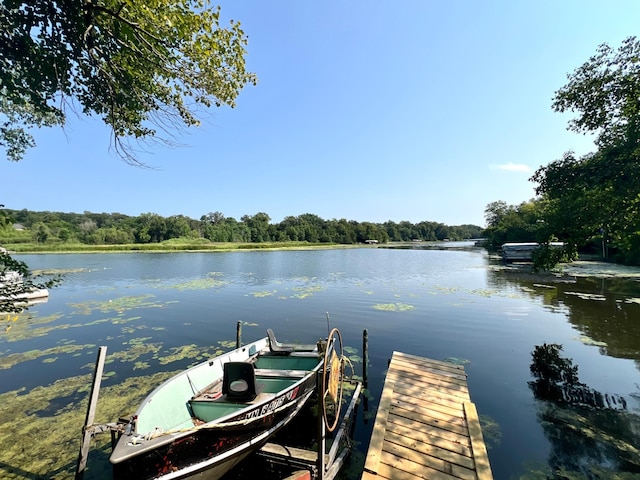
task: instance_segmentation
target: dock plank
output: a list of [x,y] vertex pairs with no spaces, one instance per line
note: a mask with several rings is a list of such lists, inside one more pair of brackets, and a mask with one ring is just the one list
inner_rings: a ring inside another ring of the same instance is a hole
[[423,371],[409,368],[403,365],[399,365],[392,369],[389,369],[388,374],[392,374],[400,378],[404,378],[406,382],[416,382],[419,384],[424,384],[440,386],[451,390],[454,392],[459,392],[468,395],[468,390],[466,380],[462,380],[444,376],[439,376],[437,372]]
[[397,359],[394,363],[394,368],[397,369],[407,370],[412,373],[417,366],[419,366],[421,374],[432,374],[440,378],[445,378],[446,380],[466,386],[467,379],[467,375],[458,370],[454,372],[448,369],[435,364],[431,364],[421,365],[413,363],[405,359]]
[[399,359],[408,359],[415,364],[431,364],[438,365],[445,369],[456,370],[464,372],[464,367],[460,365],[448,362],[431,359],[424,357],[417,356],[409,354],[402,352],[394,351],[394,356]]
[[462,392],[456,389],[451,388],[445,384],[440,384],[412,379],[405,376],[398,376],[395,372],[391,372],[386,375],[389,378],[400,387],[399,390],[403,395],[421,398],[426,392],[446,398],[448,398],[454,402],[467,401],[470,399],[468,392]]
[[361,480],[405,480],[419,478],[434,480],[493,480],[492,473],[475,406],[471,401],[467,384],[467,376],[463,366],[448,363],[399,352],[393,352],[387,373]]

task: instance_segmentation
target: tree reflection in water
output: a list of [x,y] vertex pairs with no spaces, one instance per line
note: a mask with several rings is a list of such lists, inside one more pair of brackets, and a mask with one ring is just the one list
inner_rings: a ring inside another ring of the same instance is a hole
[[640,469],[640,421],[638,416],[627,411],[627,402],[618,394],[603,394],[579,381],[577,365],[573,365],[572,360],[561,356],[562,344],[542,344],[534,348],[530,370],[535,380],[528,383],[536,399],[540,400],[537,414],[546,436],[552,444],[551,452],[548,462],[549,468],[544,471],[529,472],[524,478],[575,479],[581,478],[598,479],[617,479],[638,478]]

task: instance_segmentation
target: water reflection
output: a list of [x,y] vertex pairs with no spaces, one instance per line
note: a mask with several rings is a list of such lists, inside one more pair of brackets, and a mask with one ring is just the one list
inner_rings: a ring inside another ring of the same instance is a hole
[[582,334],[581,341],[598,347],[601,354],[613,357],[634,360],[640,369],[640,329],[638,325],[640,318],[640,284],[637,279],[558,276],[549,274],[539,275],[516,269],[504,269],[496,267],[491,269],[487,282],[495,288],[515,288],[531,298],[542,302],[544,306],[555,311],[563,311],[571,324]]
[[536,399],[541,401],[537,404],[537,416],[546,436],[552,445],[546,468],[528,474],[524,478],[560,478],[564,479],[585,478],[635,478],[640,472],[640,451],[637,447],[640,443],[640,417],[628,412],[626,399],[618,394],[604,394],[579,381],[578,368],[571,359],[561,356],[563,345],[545,344],[534,347],[530,371],[535,380],[528,383]]
[[529,382],[529,386],[533,392],[536,399],[549,401],[561,404],[577,405],[598,408],[620,409],[626,410],[627,404],[624,398],[617,394],[602,393],[581,382],[578,375],[578,365],[573,365],[573,361],[560,355],[564,346],[557,344],[536,345],[532,354],[532,362],[530,366],[530,371],[535,380]]

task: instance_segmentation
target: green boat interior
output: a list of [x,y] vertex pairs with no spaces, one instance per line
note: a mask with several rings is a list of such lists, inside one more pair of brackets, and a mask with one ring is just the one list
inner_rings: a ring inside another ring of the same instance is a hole
[[196,423],[213,421],[235,413],[248,405],[259,404],[275,397],[277,393],[287,389],[303,378],[319,364],[319,358],[315,356],[276,355],[261,355],[253,358],[246,362],[229,362],[223,366],[225,371],[223,379],[212,383],[193,396],[188,402],[187,407]]

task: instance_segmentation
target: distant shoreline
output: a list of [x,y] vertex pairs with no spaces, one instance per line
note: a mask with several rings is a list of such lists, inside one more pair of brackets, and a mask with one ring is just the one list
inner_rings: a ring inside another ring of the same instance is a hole
[[192,253],[248,251],[306,250],[344,249],[353,248],[376,248],[372,246],[363,244],[349,245],[333,244],[275,243],[271,242],[267,244],[225,243],[207,245],[197,244],[185,244],[173,245],[151,244],[111,245],[72,245],[66,246],[58,245],[52,246],[18,245],[6,245],[7,249],[11,255],[32,254],[85,254],[108,253]]
[[452,250],[472,248],[476,250],[480,247],[456,246],[455,242],[435,241],[423,242],[392,242],[372,244],[359,243],[353,244],[290,242],[240,243],[231,242],[209,243],[168,243],[104,245],[66,244],[41,245],[31,244],[6,244],[5,246],[11,254],[54,254],[129,253],[161,253],[184,252],[200,253],[208,252],[250,251],[299,250],[347,249],[356,248],[386,248],[409,249],[433,249]]

